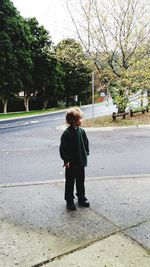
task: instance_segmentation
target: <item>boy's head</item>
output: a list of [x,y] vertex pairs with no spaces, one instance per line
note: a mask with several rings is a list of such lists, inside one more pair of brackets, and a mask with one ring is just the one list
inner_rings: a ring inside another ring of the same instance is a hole
[[66,122],[70,125],[76,127],[76,126],[80,126],[83,118],[83,112],[78,108],[69,108],[66,114]]

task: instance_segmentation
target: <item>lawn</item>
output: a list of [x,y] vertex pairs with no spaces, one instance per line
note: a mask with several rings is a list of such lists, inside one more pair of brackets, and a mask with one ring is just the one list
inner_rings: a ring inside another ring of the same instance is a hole
[[144,114],[140,113],[137,113],[132,116],[134,117],[131,117],[128,115],[127,114],[126,119],[122,119],[122,117],[117,117],[115,122],[113,121],[112,116],[105,116],[92,119],[88,119],[83,121],[82,126],[85,127],[114,127],[127,126],[143,124],[150,124],[150,112]]
[[42,110],[35,110],[27,112],[24,111],[20,112],[11,112],[6,114],[2,114],[1,112],[0,116],[0,119],[5,119],[14,118],[26,116],[37,115],[45,114],[48,113],[61,110],[63,108],[50,108],[52,109]]

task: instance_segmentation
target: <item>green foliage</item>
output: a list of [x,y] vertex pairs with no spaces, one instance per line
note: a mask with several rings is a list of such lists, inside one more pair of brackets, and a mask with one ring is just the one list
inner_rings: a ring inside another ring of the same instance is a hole
[[84,52],[83,54],[83,49],[80,44],[73,39],[65,39],[60,42],[56,47],[56,55],[57,59],[61,62],[63,69],[65,75],[63,80],[64,84],[65,92],[64,92],[66,99],[66,105],[69,105],[69,98],[75,96],[73,95],[78,95],[79,99],[79,101],[83,100],[84,102],[86,101],[86,97],[88,97],[88,89],[90,81],[91,72],[90,63],[85,56]]
[[144,109],[145,108],[141,106],[133,109],[132,108],[133,111],[138,112],[142,112]]
[[38,66],[38,68],[36,72],[37,75],[38,71],[41,74],[36,76],[37,80],[36,81],[37,86],[35,87],[39,90],[37,95],[43,100],[43,108],[45,109],[47,106],[50,99],[55,99],[56,104],[57,106],[57,99],[63,98],[62,97],[64,89],[62,80],[64,75],[64,73],[61,65],[58,60],[53,56],[55,55],[48,54],[48,56],[46,53],[44,58],[44,53],[41,58],[38,58],[39,61],[37,62],[36,66]]
[[46,83],[47,77],[47,72],[48,72],[47,68],[49,60],[47,55],[45,51],[46,47],[51,45],[51,40],[48,32],[42,25],[41,27],[36,19],[36,18],[25,19],[26,26],[28,27],[29,31],[29,49],[30,57],[32,64],[32,70],[30,79],[30,85],[28,86],[27,87],[25,83],[24,89],[25,93],[26,94],[30,96],[33,92],[33,94],[36,94],[37,90],[38,89],[42,88],[44,85],[44,80]]
[[[150,58],[147,47],[143,45],[143,46],[139,48],[132,58],[130,62],[129,66],[126,70],[125,68],[120,72],[120,76],[118,77],[115,75],[109,76],[110,81],[109,82],[109,86],[108,88],[111,94],[115,104],[117,105],[119,111],[120,110],[125,110],[127,106],[128,102],[129,95],[136,92],[140,90],[150,89]],[[104,72],[105,74],[105,69]]]
[[128,98],[126,96],[118,95],[117,95],[114,100],[114,105],[115,103],[118,109],[118,113],[120,113],[124,112],[127,106],[128,102]]
[[45,26],[39,25],[39,23],[35,17],[32,18],[29,18],[25,20],[27,24],[29,27],[31,36],[30,37],[31,39],[30,48],[33,54],[36,55],[39,51],[40,55],[44,48],[46,47],[50,47],[52,43],[51,38],[48,31],[43,27]]
[[20,42],[20,37],[22,37],[22,30],[20,17],[17,11],[9,0],[2,0],[0,4],[0,22],[1,20],[0,29],[0,98],[3,103],[7,101],[9,97],[18,92],[22,85],[22,83],[20,77],[19,67],[18,60],[18,53],[19,49],[18,49]]
[[129,103],[129,97],[127,93],[127,88],[129,88],[130,84],[130,82],[126,79],[125,78],[121,79],[117,78],[119,79],[114,79],[114,80],[110,82],[109,89],[109,91],[112,97],[113,101],[113,103],[117,106],[118,110],[118,113],[124,112],[126,108],[128,103]]

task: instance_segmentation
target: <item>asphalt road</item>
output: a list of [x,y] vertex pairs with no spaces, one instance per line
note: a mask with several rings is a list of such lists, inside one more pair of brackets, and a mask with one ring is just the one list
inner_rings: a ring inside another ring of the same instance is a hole
[[[59,179],[64,178],[64,168],[62,167],[63,163],[59,156],[59,146],[62,130],[57,129],[56,125],[64,124],[64,112],[58,114],[54,114],[50,116],[44,116],[40,118],[30,118],[29,122],[24,125],[18,121],[5,125],[1,124],[0,135],[0,183],[28,182],[37,181],[41,181],[53,179]],[[90,154],[86,171],[87,177],[108,176],[112,175],[118,176],[125,175],[150,174],[150,167],[149,160],[150,156],[149,147],[150,133],[149,129],[129,129],[131,130],[126,130],[87,132],[90,144]],[[86,116],[88,116],[86,112],[86,107],[85,110]]]
[[[51,113],[43,115],[39,115],[27,117],[18,118],[16,119],[0,120],[0,134],[3,132],[9,132],[15,130],[19,131],[21,128],[21,132],[23,128],[33,128],[31,129],[48,126],[54,127],[65,123],[65,112],[67,111],[58,111],[60,112]],[[116,107],[112,104],[112,100],[110,100],[107,104],[104,102],[98,104],[85,106],[81,107],[84,113],[84,118],[90,118],[93,116],[95,117],[99,116],[108,115],[112,114],[112,112],[116,111]]]

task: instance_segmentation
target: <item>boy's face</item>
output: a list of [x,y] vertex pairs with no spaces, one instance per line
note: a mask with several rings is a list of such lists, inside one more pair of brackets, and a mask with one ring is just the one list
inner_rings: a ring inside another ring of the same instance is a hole
[[80,117],[78,121],[76,121],[76,126],[81,126],[83,119],[83,117]]

